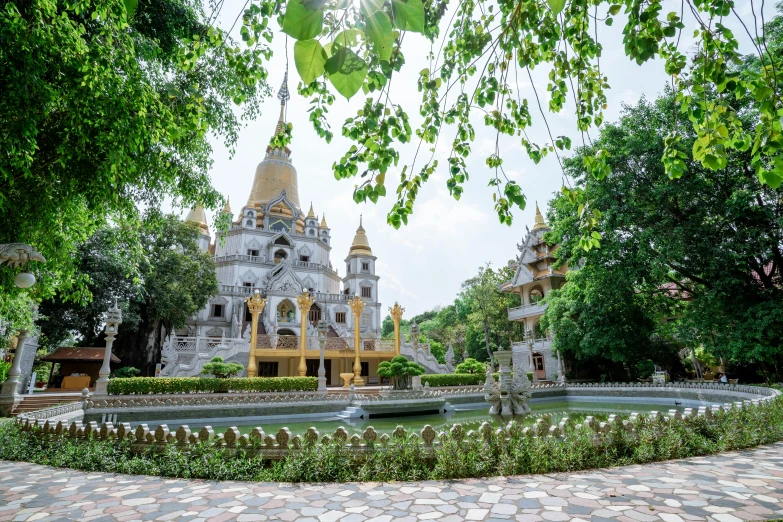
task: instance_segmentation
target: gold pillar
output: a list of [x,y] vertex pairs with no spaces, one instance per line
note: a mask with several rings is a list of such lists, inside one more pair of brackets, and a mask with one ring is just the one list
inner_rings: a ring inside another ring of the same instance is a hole
[[303,291],[301,295],[297,299],[298,308],[299,308],[301,316],[300,341],[300,357],[298,369],[298,375],[302,377],[306,376],[307,371],[306,362],[306,350],[307,328],[306,326],[308,317],[308,313],[314,301],[314,297],[309,296],[307,292]]
[[400,322],[405,309],[400,306],[396,301],[394,305],[395,306],[388,308],[394,324],[394,338],[395,356],[399,356],[401,351]]
[[354,384],[357,386],[362,386],[365,384],[361,376],[360,349],[360,325],[361,315],[365,306],[365,302],[356,294],[350,302],[350,304],[353,313],[354,325],[354,344],[355,358],[353,367],[354,379]]
[[257,371],[255,350],[257,345],[257,335],[258,317],[265,307],[266,299],[261,297],[258,290],[256,290],[252,297],[247,297],[246,300],[247,305],[252,317],[251,324],[251,334],[249,356],[247,367],[247,373],[248,377],[256,377]]

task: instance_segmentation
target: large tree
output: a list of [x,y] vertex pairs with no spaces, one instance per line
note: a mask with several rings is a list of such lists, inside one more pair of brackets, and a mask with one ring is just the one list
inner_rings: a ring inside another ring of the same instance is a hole
[[[271,54],[268,47],[253,40],[241,48],[223,31],[212,26],[214,13],[206,14],[198,0],[29,0],[4,2],[0,10],[0,146],[0,243],[19,242],[31,244],[45,256],[48,264],[35,266],[39,281],[33,290],[38,300],[59,291],[73,298],[89,298],[85,281],[77,273],[75,249],[95,231],[109,222],[138,222],[138,205],[155,208],[165,199],[189,206],[197,202],[216,209],[222,197],[212,188],[207,172],[211,164],[209,132],[222,137],[230,147],[235,142],[243,114],[253,117],[267,89],[262,61]],[[16,293],[12,270],[0,270],[0,298],[9,299]],[[136,228],[128,226],[128,242],[136,237]],[[270,29],[258,29],[258,35],[270,36]]]
[[114,346],[114,352],[126,366],[134,366],[150,376],[159,360],[162,342],[166,333],[183,326],[191,315],[204,307],[211,296],[217,293],[217,282],[214,263],[209,254],[200,250],[197,243],[199,230],[193,223],[183,222],[173,215],[161,217],[149,216],[144,220],[139,239],[141,261],[137,278],[129,274],[128,269],[134,262],[123,230],[118,227],[104,228],[79,248],[78,269],[89,277],[89,287],[94,299],[87,305],[58,298],[42,302],[40,311],[44,318],[40,324],[46,342],[51,348],[71,338],[80,345],[94,346],[103,344],[102,330],[105,312],[117,298],[124,313],[123,323]]
[[[592,147],[580,149],[565,165],[580,185],[575,193],[560,195],[553,203],[550,217],[554,232],[551,240],[564,242],[560,251],[573,267],[584,263],[587,274],[574,278],[579,288],[552,295],[547,316],[558,333],[566,334],[560,300],[578,292],[586,292],[597,283],[610,284],[615,278],[620,288],[636,293],[635,300],[648,299],[648,317],[676,317],[676,324],[667,331],[693,345],[703,345],[717,357],[740,362],[756,362],[770,367],[769,373],[780,373],[783,353],[783,188],[773,189],[761,183],[753,168],[752,151],[728,153],[726,168],[715,171],[686,155],[683,160],[687,170],[679,179],[670,180],[659,160],[673,126],[689,150],[700,139],[688,123],[674,117],[677,111],[674,93],[667,92],[655,102],[641,101],[635,106],[625,108],[619,122],[606,126]],[[587,252],[582,248],[577,213],[587,205],[600,216],[601,248]],[[594,156],[596,150],[608,150],[609,175],[602,179],[590,178],[583,159]],[[758,114],[742,100],[734,102],[746,128],[754,127]],[[627,308],[614,315],[618,328],[629,312]],[[640,322],[637,334],[647,333],[648,327]]]
[[[687,0],[680,3],[643,0],[462,0],[456,4],[443,0],[406,0],[347,2],[340,0],[286,0],[284,9],[276,0],[251,0],[251,4],[282,12],[281,30],[295,40],[292,57],[302,82],[298,89],[314,103],[311,120],[318,134],[330,140],[328,108],[336,92],[349,99],[363,91],[355,113],[344,121],[341,133],[353,143],[332,168],[337,179],[361,178],[354,191],[354,200],[375,202],[387,193],[386,181],[398,183],[387,222],[396,227],[407,222],[421,189],[439,166],[446,171],[446,186],[458,200],[470,175],[467,158],[472,152],[478,121],[493,135],[494,146],[486,155],[489,183],[496,190],[493,201],[500,222],[510,224],[513,209],[526,207],[522,187],[505,174],[503,151],[521,145],[535,164],[548,154],[561,158],[573,141],[588,142],[604,121],[610,79],[603,48],[623,49],[628,60],[611,62],[625,77],[631,67],[653,60],[678,92],[678,111],[698,140],[690,148],[684,135],[671,129],[658,158],[668,176],[678,178],[692,162],[715,172],[722,170],[733,152],[750,150],[750,168],[762,183],[774,188],[783,183],[783,131],[779,116],[782,107],[779,58],[765,31],[765,3],[729,0]],[[405,65],[407,50],[419,53],[429,42],[428,65],[418,73],[419,101],[403,100],[395,77]],[[576,117],[571,135],[553,135],[546,110],[552,114],[567,110]],[[750,129],[738,123],[743,115],[731,101],[738,98],[752,99],[759,114],[758,126]],[[599,148],[584,162],[590,173],[600,178],[607,173],[607,150]],[[598,225],[592,214],[582,213],[580,234],[590,246]],[[400,162],[402,146],[415,140],[415,153],[398,175],[386,176]],[[742,52],[752,53],[763,67],[737,69],[732,66],[743,59]],[[435,150],[445,139],[451,150],[445,165],[438,165]],[[543,67],[549,75],[544,88],[530,70]],[[412,109],[422,117],[414,131],[407,115]],[[615,21],[624,25],[622,31],[605,29]],[[534,120],[544,138],[533,139]],[[693,151],[690,163],[683,160],[686,151]],[[721,93],[719,97],[704,97],[710,91]]]

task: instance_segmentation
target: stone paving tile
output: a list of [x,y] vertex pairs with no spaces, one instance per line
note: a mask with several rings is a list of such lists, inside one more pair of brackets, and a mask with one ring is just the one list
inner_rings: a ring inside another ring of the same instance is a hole
[[558,474],[410,483],[285,484],[198,481],[79,472],[0,460],[0,521],[88,521],[186,521],[203,522],[251,521],[352,522],[485,521],[554,522],[570,520],[576,522],[742,522],[783,517],[783,443],[747,451],[647,465]]

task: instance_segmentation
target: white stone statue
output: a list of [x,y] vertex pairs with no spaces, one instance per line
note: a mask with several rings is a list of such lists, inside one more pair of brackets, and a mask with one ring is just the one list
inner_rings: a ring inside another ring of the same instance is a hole
[[0,244],[0,266],[7,266],[11,268],[18,268],[22,267],[31,261],[47,262],[45,258],[31,246],[21,243],[10,243],[6,244]]
[[170,334],[167,337],[162,348],[161,355],[161,363],[163,364],[163,368],[161,371],[161,376],[167,376],[172,374],[178,359],[178,355],[174,347],[174,336]]

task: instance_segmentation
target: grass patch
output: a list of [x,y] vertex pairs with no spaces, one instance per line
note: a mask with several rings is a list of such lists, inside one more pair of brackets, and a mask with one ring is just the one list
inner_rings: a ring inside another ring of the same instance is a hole
[[760,406],[731,410],[717,414],[711,419],[701,417],[679,421],[648,422],[631,431],[615,429],[599,434],[581,427],[567,428],[563,439],[548,437],[534,437],[515,427],[508,430],[458,439],[449,434],[431,455],[418,438],[395,439],[360,458],[335,441],[290,453],[283,461],[272,461],[259,456],[253,447],[227,452],[208,444],[191,445],[186,451],[170,443],[162,452],[136,453],[130,441],[75,440],[66,438],[46,437],[23,431],[13,423],[0,421],[0,459],[30,462],[62,468],[71,468],[91,472],[104,472],[218,480],[305,482],[381,481],[403,481],[562,472],[623,465],[639,464],[732,451],[783,440],[783,398],[779,397]]

